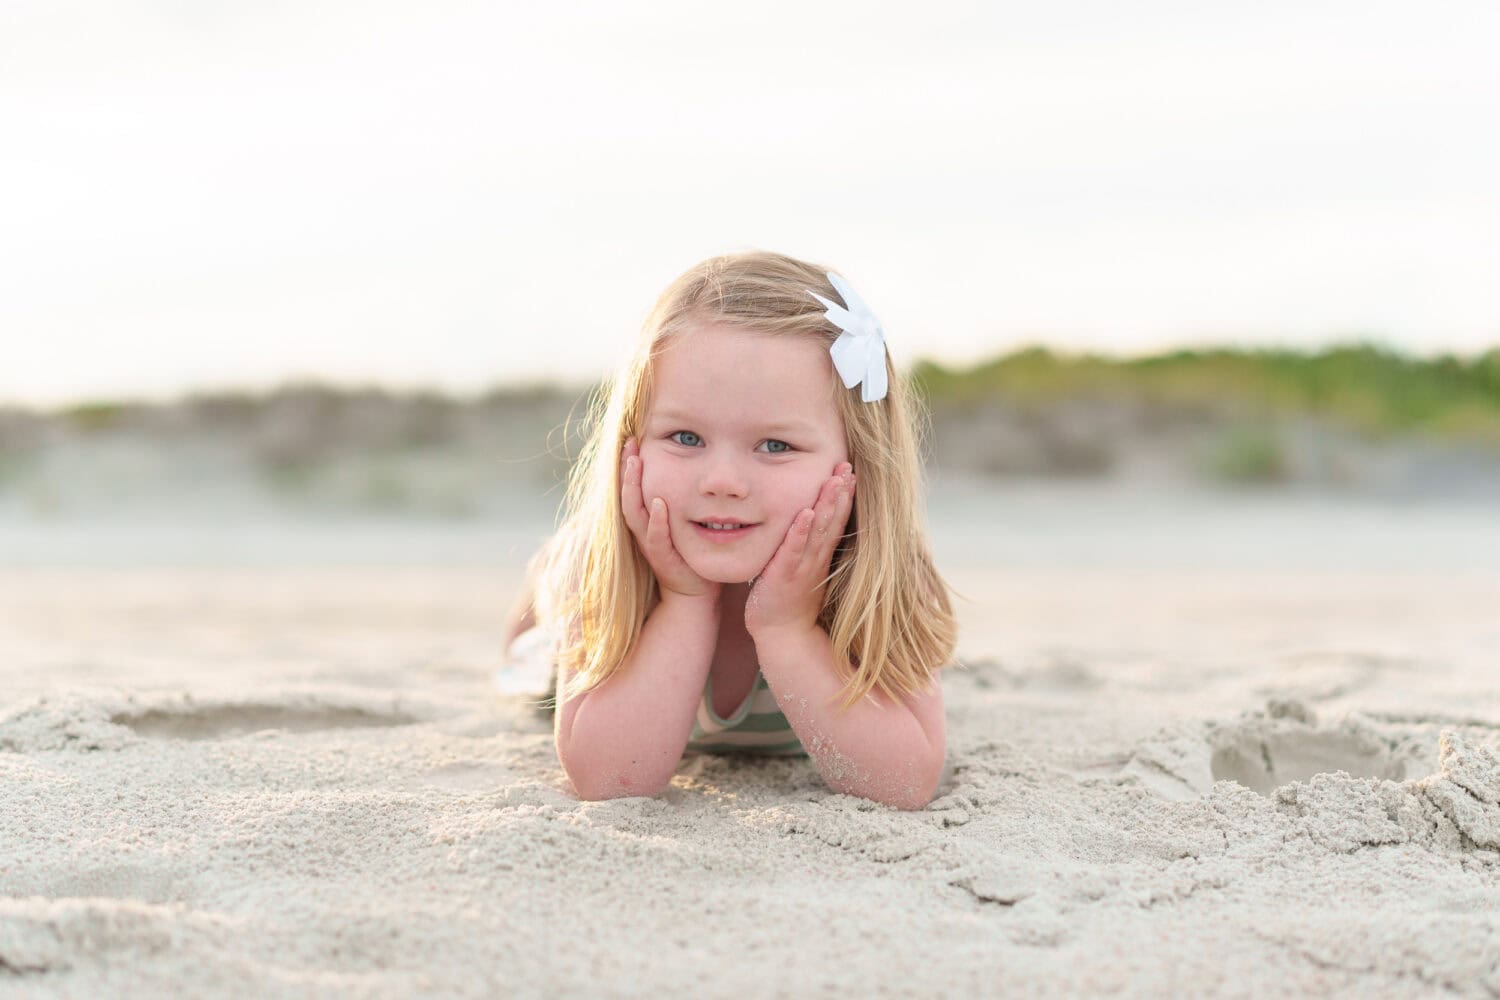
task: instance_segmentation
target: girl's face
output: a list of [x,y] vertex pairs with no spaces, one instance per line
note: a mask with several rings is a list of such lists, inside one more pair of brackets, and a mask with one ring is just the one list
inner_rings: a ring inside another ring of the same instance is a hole
[[[706,580],[725,584],[746,582],[759,575],[778,549],[797,513],[814,505],[822,485],[848,456],[844,427],[834,404],[835,379],[827,346],[812,337],[769,335],[720,324],[701,324],[675,336],[654,363],[652,400],[640,436],[643,502],[660,497],[666,502],[671,540],[689,567]],[[710,522],[745,525],[728,531],[706,527]]]

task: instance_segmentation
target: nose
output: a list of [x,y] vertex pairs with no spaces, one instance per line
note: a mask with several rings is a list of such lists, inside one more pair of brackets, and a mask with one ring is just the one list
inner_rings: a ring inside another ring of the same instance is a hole
[[705,496],[722,497],[744,499],[749,493],[749,480],[740,462],[726,450],[722,450],[717,453],[707,456],[700,480],[700,491]]

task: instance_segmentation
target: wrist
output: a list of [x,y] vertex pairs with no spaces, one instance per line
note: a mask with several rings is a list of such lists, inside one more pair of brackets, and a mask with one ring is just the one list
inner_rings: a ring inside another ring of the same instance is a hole
[[785,622],[763,623],[752,629],[747,628],[758,650],[765,646],[776,646],[807,641],[826,634],[816,621],[789,621]]

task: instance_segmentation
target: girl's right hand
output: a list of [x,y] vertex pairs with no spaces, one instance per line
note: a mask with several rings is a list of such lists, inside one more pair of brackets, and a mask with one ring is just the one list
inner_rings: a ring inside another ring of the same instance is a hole
[[642,461],[637,440],[632,438],[627,440],[622,451],[621,506],[626,523],[655,575],[664,598],[668,593],[686,597],[718,597],[722,584],[704,580],[687,565],[671,541],[666,503],[662,498],[654,498],[647,506],[642,491]]

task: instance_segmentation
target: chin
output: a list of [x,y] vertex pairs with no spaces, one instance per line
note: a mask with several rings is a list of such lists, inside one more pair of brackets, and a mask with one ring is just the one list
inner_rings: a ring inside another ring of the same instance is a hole
[[698,572],[698,576],[709,582],[728,585],[747,583],[759,574],[750,571],[718,570],[713,570],[708,572]]
[[727,585],[747,583],[757,577],[764,568],[765,562],[755,565],[743,560],[698,560],[687,560],[689,567],[700,577],[709,582]]

